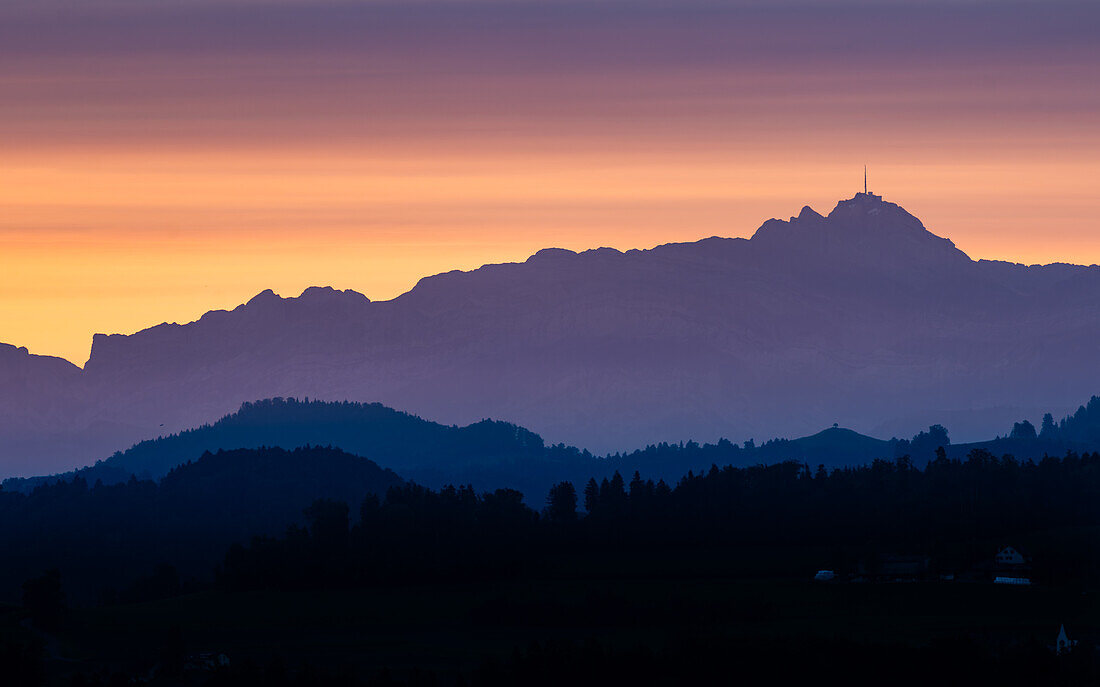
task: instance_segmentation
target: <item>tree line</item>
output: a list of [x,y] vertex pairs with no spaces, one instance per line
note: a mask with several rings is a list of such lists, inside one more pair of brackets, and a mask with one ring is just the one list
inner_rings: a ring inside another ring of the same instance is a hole
[[1023,462],[974,449],[965,460],[949,459],[941,448],[937,457],[921,470],[908,457],[831,471],[792,462],[744,468],[728,466],[685,475],[674,486],[636,474],[588,480],[579,491],[570,481],[553,486],[540,513],[525,504],[520,493],[505,489],[479,495],[470,487],[433,490],[415,485],[392,486],[383,497],[368,495],[358,506],[356,519],[349,505],[331,500],[317,501],[306,513],[306,526],[293,526],[281,537],[258,537],[230,549],[219,571],[218,580],[232,589],[372,584],[419,579],[482,579],[544,569],[549,561],[593,551],[667,555],[678,550],[720,548],[766,566],[774,560],[771,573],[788,576],[809,575],[816,567],[855,570],[861,560],[893,553],[929,556],[938,572],[962,572],[991,559],[999,547],[1011,544],[1032,556],[1037,580],[1054,584],[1100,584],[1100,452]]
[[[630,551],[658,555],[671,549],[718,547],[756,565],[760,574],[805,575],[810,568],[855,569],[863,558],[893,554],[928,555],[938,571],[955,572],[970,569],[1005,544],[1026,550],[1036,562],[1036,576],[1055,582],[1089,583],[1099,580],[1100,453],[1085,453],[1023,461],[975,449],[964,459],[947,458],[943,450],[923,469],[906,456],[858,467],[831,469],[792,462],[748,467],[711,467],[670,482],[638,472],[556,483],[542,501],[508,488],[481,492],[470,486],[433,489],[408,482],[360,458],[329,448],[220,452],[179,468],[159,483],[134,479],[119,485],[88,485],[80,479],[41,487],[29,495],[0,492],[0,541],[7,555],[0,576],[8,599],[16,602],[22,582],[57,567],[74,601],[138,600],[196,588],[221,564],[220,579],[232,587],[367,583],[421,577],[503,575],[543,566],[547,559],[589,552]],[[781,562],[775,553],[782,548],[788,557]]]

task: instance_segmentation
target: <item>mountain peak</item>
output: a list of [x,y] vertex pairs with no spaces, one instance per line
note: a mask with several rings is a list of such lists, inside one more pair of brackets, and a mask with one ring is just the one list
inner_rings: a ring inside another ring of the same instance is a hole
[[25,347],[18,347],[14,345],[0,342],[0,357],[10,356],[15,357],[25,357],[29,356],[29,350]]
[[871,193],[857,193],[854,197],[840,201],[826,217],[806,206],[788,221],[772,219],[764,223],[750,239],[757,246],[794,253],[807,254],[894,266],[902,263],[951,264],[970,259],[949,240],[933,234],[913,215],[899,205],[884,200],[882,196]]
[[362,293],[350,289],[342,290],[336,289],[330,286],[310,286],[303,291],[298,300],[322,303],[334,302],[348,302],[365,303],[371,300]]
[[245,306],[254,306],[277,302],[281,302],[283,299],[270,288],[262,291],[248,300],[245,304]]
[[32,354],[27,347],[0,342],[0,364],[10,363],[16,365],[32,364],[51,365],[79,370],[77,366],[62,358],[45,355]]
[[797,217],[792,219],[806,220],[823,219],[823,217],[809,206],[805,205],[802,209]]
[[535,262],[552,260],[564,258],[573,257],[577,255],[576,251],[554,247],[542,248],[525,261],[529,263]]
[[919,220],[899,205],[884,200],[882,196],[871,193],[857,193],[854,197],[839,201],[835,207],[828,215],[829,220],[834,218],[848,221],[859,220],[863,218],[874,218],[878,220],[887,220],[892,223],[899,223],[917,227],[922,230],[927,231]]

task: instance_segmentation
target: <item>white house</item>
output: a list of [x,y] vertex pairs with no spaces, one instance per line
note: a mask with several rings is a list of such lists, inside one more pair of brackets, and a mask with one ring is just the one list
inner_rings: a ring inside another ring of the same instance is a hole
[[1017,550],[1010,545],[1001,549],[995,556],[995,560],[998,565],[1015,566],[1020,566],[1026,563],[1025,557]]

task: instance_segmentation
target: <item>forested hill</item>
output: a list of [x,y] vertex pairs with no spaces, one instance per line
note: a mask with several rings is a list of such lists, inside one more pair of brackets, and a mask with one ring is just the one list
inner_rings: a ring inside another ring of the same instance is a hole
[[[554,483],[564,479],[579,480],[638,470],[669,480],[719,464],[743,465],[795,461],[832,467],[863,465],[876,458],[894,458],[898,442],[883,441],[836,427],[808,437],[791,440],[773,440],[759,446],[747,441],[743,446],[723,439],[714,444],[660,443],[640,450],[601,457],[562,444],[546,446],[539,435],[509,423],[487,420],[464,427],[446,426],[376,404],[329,402],[277,398],[242,404],[240,410],[210,425],[143,442],[75,473],[5,481],[5,490],[27,492],[43,484],[80,478],[88,483],[119,484],[132,478],[158,480],[177,466],[197,458],[207,451],[278,446],[288,449],[310,445],[331,445],[367,458],[423,485],[438,487],[448,484],[472,484],[479,489],[513,488],[528,494],[543,494]],[[915,448],[929,459],[937,444]]]
[[894,459],[909,455],[915,465],[925,465],[943,445],[949,457],[962,458],[976,448],[998,456],[1009,454],[1023,460],[1076,452],[1100,451],[1100,398],[1095,397],[1058,423],[1048,414],[1038,430],[1028,421],[1018,422],[1006,435],[984,442],[952,445],[947,429],[937,424],[909,439],[879,440],[837,426],[799,439],[773,439],[758,445],[721,440],[711,445],[688,442],[655,444],[644,449],[600,457],[564,444],[546,446],[539,435],[510,423],[487,420],[464,427],[442,425],[377,404],[316,401],[278,398],[248,403],[216,423],[142,443],[74,473],[4,482],[5,490],[27,492],[40,485],[79,477],[88,483],[118,484],[134,477],[157,480],[177,466],[198,458],[206,451],[274,446],[292,449],[301,446],[335,446],[397,471],[403,478],[431,487],[468,483],[482,490],[513,488],[528,494],[544,494],[551,485],[562,480],[580,481],[639,470],[658,479],[675,480],[688,472],[708,469],[712,464],[742,466],[789,461],[830,468],[864,465],[877,458]]
[[949,457],[961,458],[974,449],[983,449],[995,455],[1009,454],[1023,458],[1035,458],[1045,455],[1058,456],[1070,451],[1080,452],[1100,450],[1100,397],[1093,396],[1086,405],[1081,406],[1073,413],[1056,422],[1050,412],[1044,416],[1038,429],[1028,421],[1016,422],[1010,433],[989,441],[963,444],[947,448]]
[[[525,495],[529,506],[538,509],[553,485],[566,480],[580,487],[592,480],[612,479],[616,472],[628,479],[636,472],[671,485],[711,471],[713,465],[784,464],[817,477],[826,468],[866,465],[892,451],[902,467],[925,464],[924,455],[945,444],[951,453],[965,449],[987,463],[994,456],[966,445],[950,446],[946,430],[936,425],[909,440],[880,441],[837,427],[802,439],[740,445],[723,440],[713,444],[656,444],[643,450],[600,457],[562,445],[545,446],[538,436],[507,423],[485,422],[465,428],[445,427],[376,405],[325,403],[276,399],[252,404],[212,426],[143,444],[89,469],[23,493],[0,490],[0,549],[13,555],[0,577],[13,584],[39,570],[56,566],[80,570],[79,579],[98,584],[113,577],[109,570],[146,571],[162,560],[173,561],[181,571],[207,569],[229,543],[279,531],[296,522],[314,499],[331,499],[357,505],[366,494],[379,494],[407,480],[432,486],[473,484],[472,494],[502,489]],[[1009,436],[993,441],[1008,454],[1015,447],[1057,446],[1092,442],[1100,412],[1100,399],[1095,399],[1058,424],[1049,417],[1038,430],[1026,422],[1018,423]],[[375,456],[419,467],[419,475],[398,474],[338,448],[238,448],[206,453],[206,445],[236,441],[341,442],[366,448]],[[183,464],[168,470],[159,482],[129,477],[113,484],[97,476],[116,466],[142,466],[143,459],[159,469],[186,454]],[[1005,465],[1022,465],[1021,480],[1043,475],[1028,459],[1043,457],[1019,452]]]
[[9,594],[22,580],[45,569],[58,568],[86,585],[78,591],[84,595],[95,594],[104,586],[124,585],[163,561],[170,561],[185,573],[207,573],[227,545],[258,535],[276,534],[301,521],[303,511],[319,498],[358,502],[367,494],[381,494],[404,482],[397,474],[361,457],[333,448],[307,447],[290,451],[279,448],[245,449],[208,453],[171,471],[158,483],[133,479],[121,484],[88,483],[82,476],[36,488],[30,495],[0,491],[0,550],[5,551],[5,564],[0,569],[0,583]]
[[127,481],[132,474],[140,479],[160,479],[173,468],[212,450],[277,446],[290,449],[302,446],[335,446],[402,473],[445,466],[454,472],[481,463],[532,459],[542,456],[544,447],[542,437],[515,425],[487,420],[464,427],[442,425],[374,403],[329,402],[276,398],[242,404],[239,410],[211,424],[140,443],[84,469],[50,478],[6,480],[4,488],[25,491],[45,482],[80,476],[90,484],[101,480],[105,485]]

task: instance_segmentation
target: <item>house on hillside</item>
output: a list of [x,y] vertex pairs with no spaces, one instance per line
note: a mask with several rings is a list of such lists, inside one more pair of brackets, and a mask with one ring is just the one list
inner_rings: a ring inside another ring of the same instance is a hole
[[1020,586],[1031,586],[1030,571],[1030,558],[1015,547],[1005,546],[997,552],[992,563],[993,583]]
[[995,563],[998,567],[1011,568],[1016,568],[1027,565],[1029,561],[1019,550],[1011,546],[1005,546],[997,552],[995,559]]

